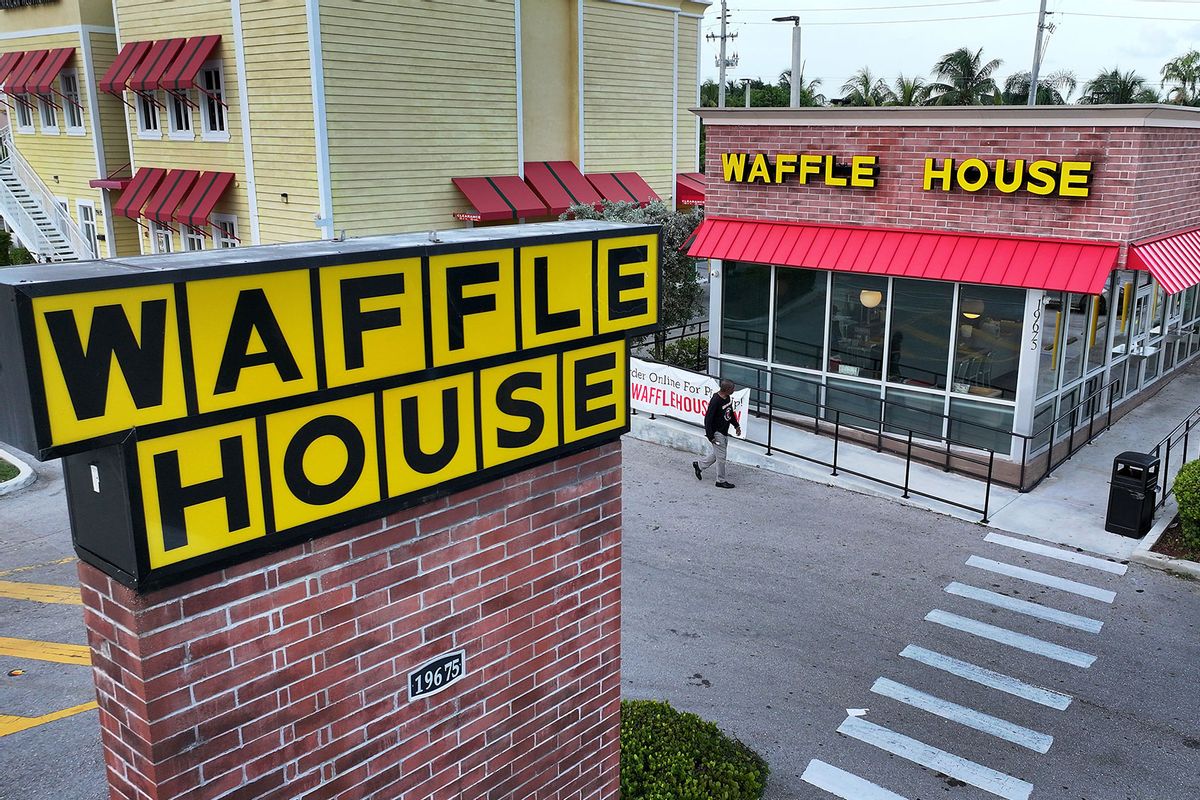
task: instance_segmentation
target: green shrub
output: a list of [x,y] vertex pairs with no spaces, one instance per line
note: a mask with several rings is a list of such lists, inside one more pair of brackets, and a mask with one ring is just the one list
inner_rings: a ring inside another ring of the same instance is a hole
[[0,458],[0,483],[16,477],[19,473],[17,468],[2,458]]
[[665,344],[662,358],[662,362],[687,370],[702,372],[707,372],[708,352],[708,338],[701,336],[672,341]]
[[741,742],[722,733],[716,725],[693,714],[676,711],[668,702],[636,700],[622,701],[621,734],[621,795],[623,800],[759,800],[763,794],[769,769],[764,760]]
[[1179,471],[1174,481],[1173,490],[1178,505],[1182,536],[1186,545],[1194,550],[1200,550],[1200,459],[1185,464]]

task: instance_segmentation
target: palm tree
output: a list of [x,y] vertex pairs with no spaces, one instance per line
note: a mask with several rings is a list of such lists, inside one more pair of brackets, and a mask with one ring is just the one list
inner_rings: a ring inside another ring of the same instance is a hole
[[930,86],[922,77],[918,76],[907,78],[901,73],[896,80],[890,105],[909,106],[917,106],[926,104],[929,98]]
[[1116,104],[1149,103],[1157,102],[1159,98],[1158,92],[1146,85],[1146,79],[1132,70],[1122,73],[1117,66],[1108,71],[1102,70],[1090,81],[1084,85],[1083,92],[1079,102],[1083,104]]
[[883,79],[872,74],[869,67],[864,66],[840,87],[843,94],[842,104],[856,106],[879,106],[888,104],[894,97],[892,90]]
[[711,79],[707,79],[701,84],[700,91],[700,105],[703,107],[717,107],[719,98],[719,84]]
[[967,48],[960,48],[945,55],[934,65],[933,72],[939,80],[930,86],[931,102],[940,105],[979,105],[986,101],[991,102],[993,97],[998,91],[993,75],[1002,63],[1001,59],[993,59],[985,63],[982,60],[982,48],[973,53]]
[[1195,50],[1190,50],[1185,54],[1169,61],[1162,67],[1161,74],[1164,84],[1171,81],[1175,84],[1169,91],[1167,96],[1168,102],[1176,103],[1184,105],[1195,105],[1200,103],[1200,53]]
[[[802,71],[800,78],[800,96],[799,100],[801,106],[821,106],[826,104],[827,98],[818,91],[822,81],[819,77],[806,82]],[[779,77],[780,87],[788,91],[790,98],[791,76],[791,69],[783,71]]]
[[[1077,87],[1077,79],[1071,70],[1060,70],[1039,78],[1036,105],[1065,105]],[[1031,76],[1029,71],[1015,73],[1007,78],[1001,95],[1003,104],[1014,105],[1024,105],[1028,102],[1029,87]]]

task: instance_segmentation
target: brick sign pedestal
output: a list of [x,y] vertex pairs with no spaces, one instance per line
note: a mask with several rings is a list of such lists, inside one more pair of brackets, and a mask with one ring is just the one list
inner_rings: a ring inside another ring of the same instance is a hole
[[[606,799],[619,794],[621,472],[619,442],[558,460],[434,502],[140,596],[85,563],[80,568],[111,796],[133,800],[191,800],[195,798],[373,798]],[[410,701],[408,672],[440,655],[464,649],[467,674],[448,690]]]

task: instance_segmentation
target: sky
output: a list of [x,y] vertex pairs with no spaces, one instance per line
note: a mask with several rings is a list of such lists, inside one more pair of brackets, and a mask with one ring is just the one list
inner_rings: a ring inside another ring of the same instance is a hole
[[[802,57],[806,79],[821,78],[821,93],[838,98],[842,84],[864,65],[893,84],[898,73],[927,77],[935,60],[959,47],[982,48],[985,61],[996,57],[1003,61],[998,71],[1001,80],[1012,73],[1031,69],[1040,0],[729,0],[730,32],[738,35],[727,43],[728,53],[738,53],[739,65],[727,71],[727,79],[754,78],[773,82],[790,64],[791,23],[771,23],[772,16],[800,15],[802,32]],[[1163,63],[1193,48],[1200,49],[1200,0],[1047,0],[1048,21],[1055,29],[1046,33],[1041,74],[1067,68],[1075,73],[1080,87],[1070,99],[1077,99],[1084,83],[1103,69],[1135,70],[1157,89]],[[701,79],[717,78],[716,60],[719,42],[704,39],[701,54]],[[702,23],[703,34],[719,34],[720,1],[714,0]]]

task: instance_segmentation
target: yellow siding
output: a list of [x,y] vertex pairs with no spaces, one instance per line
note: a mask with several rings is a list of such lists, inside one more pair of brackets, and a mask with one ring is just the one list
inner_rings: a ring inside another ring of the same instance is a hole
[[353,235],[457,226],[451,213],[468,209],[467,202],[450,181],[457,176],[515,174],[517,170],[514,3],[416,0],[401,4],[379,0],[330,0],[321,4],[321,28],[335,227]]
[[636,170],[663,199],[672,196],[674,177],[672,173],[673,118],[677,94],[674,77],[674,13],[595,0],[586,0],[584,30],[585,171],[592,172]]
[[526,161],[578,160],[578,101],[576,16],[574,3],[561,0],[521,0],[524,151]]
[[698,135],[700,120],[688,109],[697,106],[699,42],[699,20],[681,16],[679,20],[679,43],[678,132],[677,172],[699,172],[698,157]]
[[[294,0],[267,0],[242,4],[242,21],[257,200],[259,209],[260,242],[275,243],[319,238],[322,232],[313,224],[319,208],[308,34],[304,3]],[[287,202],[283,203],[282,193],[288,194]]]
[[[243,150],[237,64],[230,7],[229,3],[200,3],[172,4],[170,12],[165,14],[161,0],[117,0],[116,10],[122,42],[217,34],[223,37],[212,57],[221,61],[224,73],[225,100],[228,105],[226,120],[229,142],[205,141],[200,136],[199,110],[193,109],[193,141],[169,140],[166,110],[159,108],[161,139],[143,139],[139,137],[136,111],[124,106],[131,134],[133,162],[137,168],[150,166],[230,172],[235,175],[235,182],[226,192],[214,213],[228,213],[236,216],[243,244],[251,244],[251,229],[246,168]],[[126,99],[133,103],[134,94],[126,91]],[[150,252],[144,234],[143,249]],[[177,235],[174,248],[182,249]]]
[[[124,106],[118,99],[97,89],[96,97],[101,126],[101,139],[104,159],[101,165],[102,177],[111,174],[129,175],[130,149],[128,134],[125,125]],[[137,228],[132,221],[120,216],[113,216],[113,240],[101,243],[102,252],[108,257],[132,255],[140,252]],[[116,38],[111,34],[92,33],[90,36],[94,79],[98,82],[111,65],[117,54]],[[104,233],[104,207],[99,197],[96,206],[99,229]],[[87,99],[89,93],[81,74],[81,92]],[[114,201],[119,195],[115,192],[109,191],[109,198]],[[100,196],[105,190],[93,190]]]

